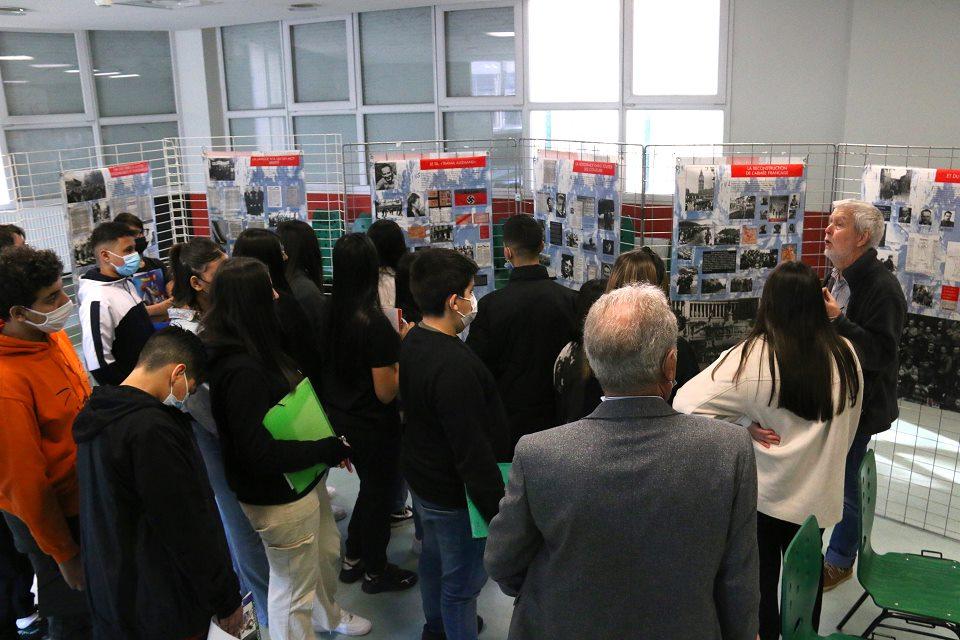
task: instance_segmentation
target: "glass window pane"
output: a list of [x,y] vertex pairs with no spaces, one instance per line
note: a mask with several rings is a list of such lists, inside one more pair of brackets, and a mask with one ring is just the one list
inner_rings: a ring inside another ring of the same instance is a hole
[[338,182],[341,171],[345,174],[347,184],[362,184],[363,177],[362,153],[358,146],[345,151],[351,154],[352,158],[345,158],[346,167],[338,166],[336,150],[329,148],[328,140],[316,134],[341,134],[341,144],[355,144],[357,140],[357,123],[356,116],[352,114],[338,115],[300,116],[294,118],[294,127],[299,147],[304,150],[307,182],[333,183]]
[[59,198],[61,194],[60,171],[93,168],[98,162],[95,151],[92,127],[74,127],[72,128],[19,130],[11,130],[6,133],[8,150],[11,155],[17,179],[18,197],[27,200],[50,198]]
[[[655,145],[706,145],[721,144],[723,140],[724,114],[722,110],[628,110],[626,116],[626,141],[632,144]],[[670,194],[674,193],[675,157],[676,151],[669,147],[654,147],[649,150],[647,164],[649,173],[647,193]],[[641,172],[635,169],[628,171],[629,179],[626,186],[628,191],[639,192]],[[687,148],[684,153],[692,154],[697,150]],[[708,147],[703,153],[712,153]]]
[[530,118],[531,137],[535,139],[558,140],[585,141],[607,143],[616,143],[619,139],[619,112],[615,110],[554,110],[550,111],[531,111]]
[[1,61],[0,66],[9,115],[16,116],[84,113],[84,107],[74,34],[7,32],[0,32],[0,56],[16,56],[23,59]]
[[528,47],[530,100],[534,102],[611,102],[620,100],[620,65],[619,35],[620,27],[620,0],[592,0],[588,2],[558,2],[554,0],[529,0],[529,40]]
[[[469,112],[447,112],[443,114],[445,146],[447,150],[456,150],[460,148],[473,148],[482,143],[470,142],[458,145],[458,141],[477,141],[516,138],[522,137],[522,111],[471,111]],[[518,166],[518,148],[513,144],[508,142],[500,144],[490,143],[492,175],[495,188],[514,188],[519,177]]]
[[436,139],[434,113],[424,113],[369,114],[365,116],[365,130],[367,142],[419,141]]
[[149,160],[153,177],[159,177],[163,170],[164,160],[162,139],[179,137],[178,122],[153,123],[132,124],[101,126],[101,132],[103,145],[104,163],[111,164]]
[[285,132],[285,119],[281,117],[258,117],[254,118],[233,118],[229,120],[230,135],[235,137],[231,145],[234,150],[255,150],[266,151],[280,149],[286,145]]
[[[717,93],[719,72],[720,0],[673,0],[667,3],[660,0],[634,0],[633,64],[633,93],[637,95],[713,95]],[[696,46],[677,46],[677,42],[696,43]],[[669,51],[669,63],[663,63],[662,56]]]
[[345,101],[350,99],[349,90],[347,52],[346,25],[345,20],[298,25],[291,27],[295,102]]
[[223,53],[226,77],[228,110],[236,110],[278,108],[283,106],[283,71],[281,55],[281,36],[278,22],[222,27]]
[[432,103],[434,99],[433,70],[434,66],[432,12],[430,7],[360,13],[360,38],[363,87],[363,100],[366,105],[424,103]]
[[516,96],[514,13],[512,7],[487,9],[445,11],[445,26],[447,94],[451,97],[490,96]]
[[90,33],[90,41],[95,77],[100,116],[127,116],[176,113],[172,69],[170,39],[169,33],[164,31],[95,31]]

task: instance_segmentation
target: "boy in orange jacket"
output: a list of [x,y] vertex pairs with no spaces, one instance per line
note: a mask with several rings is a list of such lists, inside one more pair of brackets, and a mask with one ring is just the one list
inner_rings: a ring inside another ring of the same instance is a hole
[[76,446],[72,436],[72,423],[91,393],[89,382],[70,341],[63,329],[72,312],[74,304],[63,291],[61,262],[52,251],[40,251],[23,245],[0,252],[0,414],[3,418],[0,434],[0,505],[19,550],[29,556],[37,577],[40,614],[49,619],[49,639],[85,640],[90,634],[89,614],[83,593],[84,581],[79,555],[78,488],[76,473]]

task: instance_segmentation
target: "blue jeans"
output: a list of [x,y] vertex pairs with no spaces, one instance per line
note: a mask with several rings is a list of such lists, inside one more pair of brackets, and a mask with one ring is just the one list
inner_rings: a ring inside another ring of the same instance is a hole
[[225,476],[221,450],[218,436],[208,431],[195,421],[193,425],[197,442],[207,470],[207,474],[216,499],[234,567],[243,593],[252,592],[258,621],[261,627],[268,626],[268,598],[269,566],[260,537],[252,527],[246,515],[242,510],[235,495],[228,485]]
[[840,568],[849,568],[853,566],[859,547],[859,521],[860,515],[859,470],[872,436],[858,433],[855,437],[847,456],[845,466],[844,497],[842,520],[834,527],[825,557],[826,562]]
[[426,622],[424,630],[434,635],[445,634],[447,640],[474,640],[478,639],[477,614],[477,599],[488,577],[482,564],[486,540],[472,538],[467,510],[442,507],[425,501],[413,494],[414,508],[419,512],[423,529],[422,552],[419,559],[419,583]]

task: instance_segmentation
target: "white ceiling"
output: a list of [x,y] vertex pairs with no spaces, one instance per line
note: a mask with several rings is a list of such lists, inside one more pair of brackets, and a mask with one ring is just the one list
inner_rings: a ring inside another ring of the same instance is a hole
[[[430,5],[432,0],[315,0],[321,7],[307,11],[289,11],[290,4],[307,0],[221,0],[213,6],[191,7],[172,10],[115,5],[111,7],[97,7],[92,0],[0,0],[0,6],[18,6],[31,10],[23,17],[0,16],[0,29],[29,30],[180,30],[286,19],[296,20],[361,11]],[[476,0],[444,0],[444,4],[459,4]]]

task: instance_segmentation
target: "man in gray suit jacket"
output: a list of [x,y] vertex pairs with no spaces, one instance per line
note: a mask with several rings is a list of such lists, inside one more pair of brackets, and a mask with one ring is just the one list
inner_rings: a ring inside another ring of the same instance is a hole
[[667,403],[675,376],[677,323],[662,292],[649,284],[622,288],[603,296],[592,308],[585,324],[585,346],[589,362],[606,395],[599,408],[584,420],[523,437],[517,446],[506,494],[490,526],[484,561],[488,572],[506,594],[517,596],[509,636],[510,640],[558,640],[583,637],[711,640],[754,640],[757,634],[759,593],[756,527],[756,464],[749,434],[740,427],[715,420],[678,414]]

